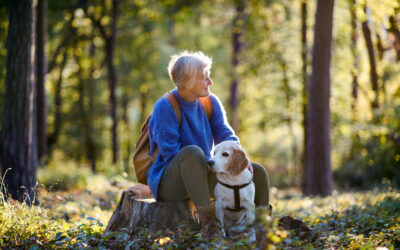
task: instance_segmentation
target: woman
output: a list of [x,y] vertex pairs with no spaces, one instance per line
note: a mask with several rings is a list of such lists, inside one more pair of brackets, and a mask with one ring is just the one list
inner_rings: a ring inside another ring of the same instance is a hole
[[[214,203],[211,199],[217,181],[214,173],[207,170],[207,165],[213,146],[223,141],[229,140],[239,142],[238,138],[228,124],[223,106],[217,97],[209,92],[209,88],[213,83],[210,77],[210,71],[212,60],[201,52],[192,53],[185,52],[172,56],[168,68],[169,76],[176,86],[172,92],[178,100],[181,111],[181,123],[179,124],[175,113],[167,98],[161,98],[156,102],[149,125],[150,151],[152,155],[158,148],[158,153],[155,160],[148,173],[147,180],[154,197],[158,200],[167,201],[177,201],[189,198],[193,201],[199,213],[200,222],[203,228],[203,236],[208,237],[217,232]],[[256,206],[269,206],[269,185],[267,173],[262,166],[252,163],[254,174],[254,181],[256,189],[255,202]],[[208,96],[211,102],[213,111],[210,121],[206,116],[198,98]]]

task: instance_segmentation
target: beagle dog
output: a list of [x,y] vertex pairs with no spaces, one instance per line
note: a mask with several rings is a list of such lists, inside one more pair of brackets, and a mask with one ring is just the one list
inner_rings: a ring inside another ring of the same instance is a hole
[[[212,171],[216,172],[217,183],[214,190],[216,215],[225,236],[225,231],[232,232],[240,232],[242,227],[246,223],[253,223],[255,219],[255,207],[254,203],[255,189],[253,181],[253,175],[250,161],[245,152],[236,141],[224,141],[216,146],[213,157],[209,160],[208,164]],[[253,229],[250,235],[250,240],[255,240],[255,231]]]

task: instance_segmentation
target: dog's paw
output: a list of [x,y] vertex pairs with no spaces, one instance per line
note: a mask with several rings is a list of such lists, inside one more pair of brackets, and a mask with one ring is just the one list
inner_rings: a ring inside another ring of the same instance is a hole
[[226,233],[224,229],[221,230],[222,236],[222,237],[226,237]]
[[249,232],[246,234],[248,234],[249,242],[255,242],[256,240],[256,236],[255,229],[253,228],[251,228]]

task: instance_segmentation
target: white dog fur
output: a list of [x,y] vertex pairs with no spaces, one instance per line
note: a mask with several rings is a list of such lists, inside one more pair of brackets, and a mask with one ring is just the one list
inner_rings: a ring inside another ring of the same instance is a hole
[[[255,218],[255,208],[254,204],[255,188],[253,181],[252,183],[253,173],[247,168],[251,163],[244,150],[240,147],[238,143],[231,141],[226,141],[219,144],[215,147],[214,154],[209,163],[210,167],[216,174],[218,182],[214,188],[216,216],[222,228],[224,235],[226,230],[235,232],[240,231],[240,226],[243,226],[246,222],[253,223]],[[231,211],[227,208],[234,209],[235,207],[234,189],[224,186],[220,182],[232,186],[250,183],[249,185],[239,189],[240,199],[240,207],[244,207],[239,211]],[[250,240],[255,240],[254,228],[250,234]]]

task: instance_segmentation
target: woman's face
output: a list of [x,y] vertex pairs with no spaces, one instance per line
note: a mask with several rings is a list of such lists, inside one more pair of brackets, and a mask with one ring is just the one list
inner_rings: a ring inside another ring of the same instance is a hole
[[199,98],[200,97],[205,97],[209,95],[209,85],[210,87],[213,83],[211,79],[210,78],[210,73],[208,69],[204,69],[203,74],[204,75],[200,75],[195,81],[191,89],[191,92]]

